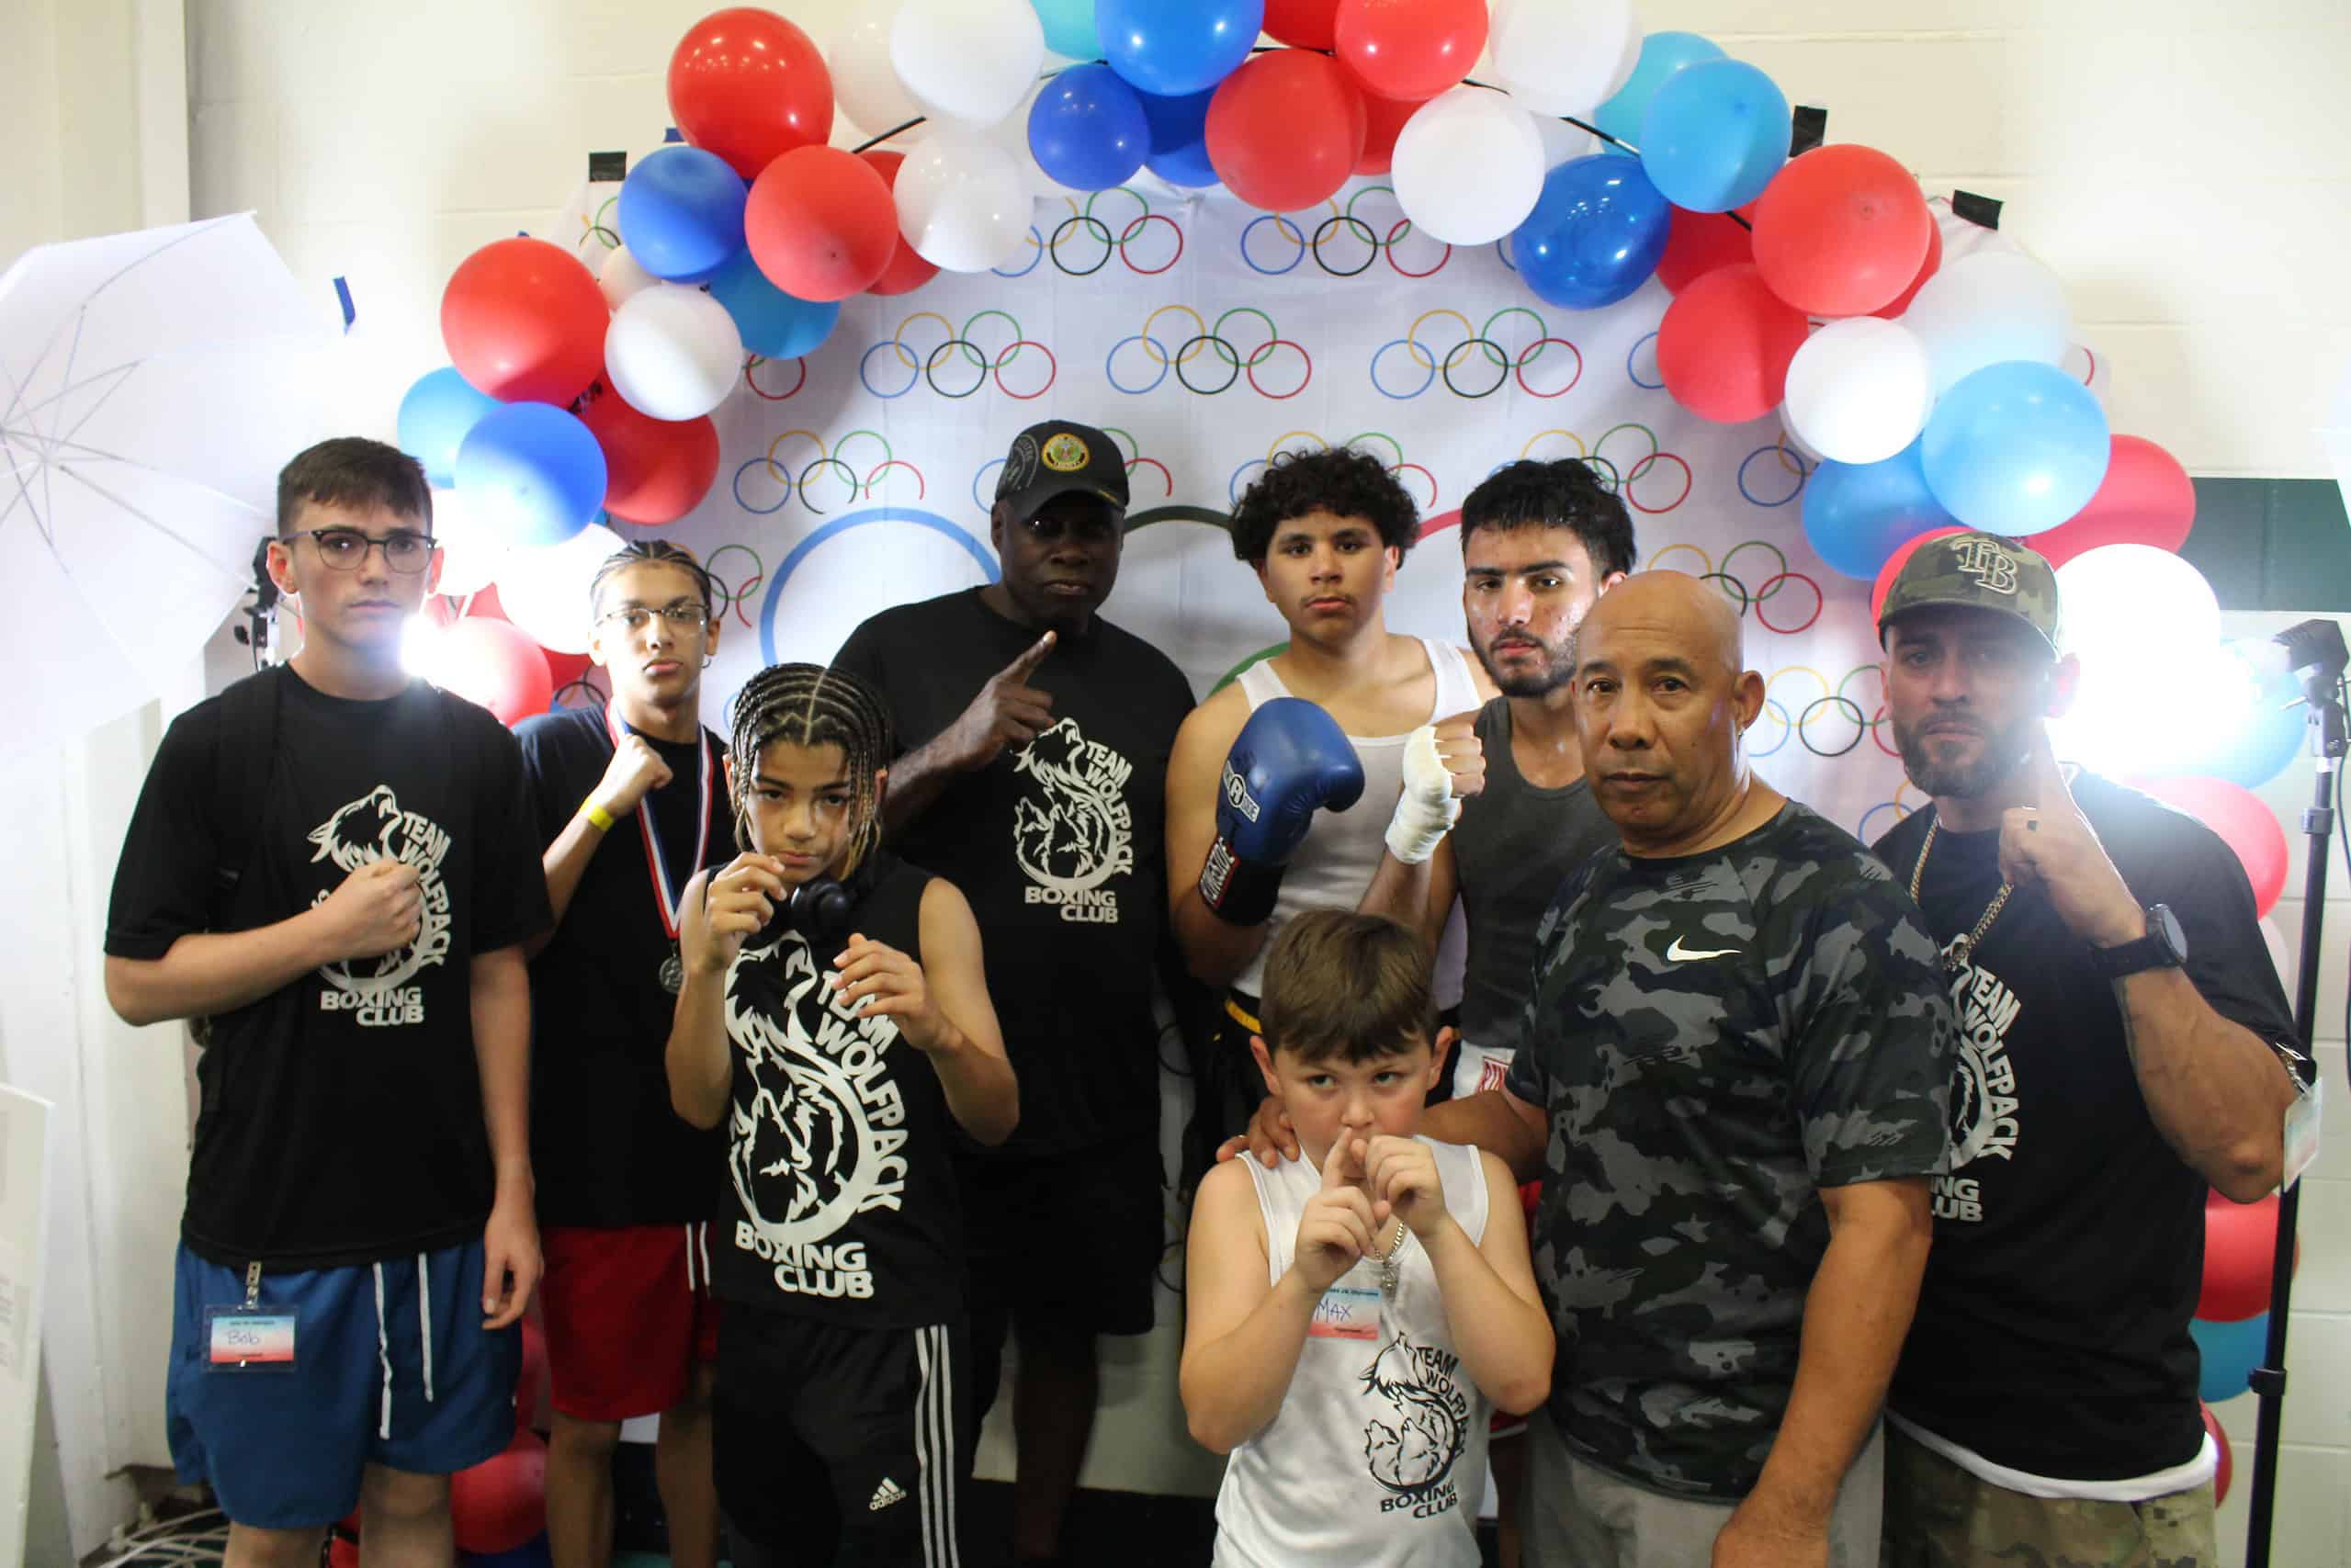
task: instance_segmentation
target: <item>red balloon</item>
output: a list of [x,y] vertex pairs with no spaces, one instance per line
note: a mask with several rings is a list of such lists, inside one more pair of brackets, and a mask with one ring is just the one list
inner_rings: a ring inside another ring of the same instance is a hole
[[1327,55],[1287,49],[1252,56],[1216,87],[1205,118],[1205,143],[1210,161],[1223,183],[1246,204],[1274,212],[1296,211],[1324,201],[1341,188],[1363,152],[1367,118],[1363,94],[1341,65]]
[[[1669,236],[1656,274],[1669,293],[1678,294],[1698,277],[1716,269],[1753,262],[1753,243],[1749,227],[1727,213],[1693,211],[1676,207],[1671,213]],[[1751,220],[1753,207],[1751,203],[1737,214]]]
[[2270,1310],[2278,1203],[2275,1193],[2250,1204],[2238,1204],[2216,1193],[2207,1200],[2202,1281],[2195,1316],[2212,1322],[2240,1322]]
[[571,253],[547,241],[517,236],[485,244],[459,264],[446,286],[440,311],[441,330],[452,364],[470,385],[493,397],[508,401],[544,401],[562,408],[580,395],[602,370],[603,344],[611,314],[593,274]]
[[361,1568],[358,1542],[337,1536],[331,1540],[328,1547],[327,1561],[328,1568]]
[[2225,841],[2241,861],[2252,886],[2257,915],[2266,915],[2282,893],[2288,868],[2288,848],[2284,830],[2277,816],[2259,798],[2242,786],[2221,779],[2202,775],[2134,781],[2135,786],[2196,818]]
[[1910,285],[1891,302],[1871,313],[1876,316],[1890,320],[1897,318],[1907,309],[1921,288],[1938,271],[1943,256],[1943,244],[1939,223],[1930,223],[1928,248],[1925,258]]
[[1953,525],[1936,528],[1905,541],[1898,547],[1879,571],[1872,592],[1871,609],[1871,625],[1873,631],[1893,581],[1914,552],[1927,542],[1969,531],[1963,527]]
[[508,726],[549,708],[554,687],[545,656],[531,637],[505,620],[469,616],[446,629],[439,639],[436,674],[442,687],[488,709]]
[[1773,295],[1752,263],[1718,268],[1693,280],[1669,305],[1657,333],[1656,354],[1660,374],[1675,400],[1699,416],[1719,423],[1738,423],[1760,417],[1781,402],[1788,366],[1809,334],[1804,314]]
[[805,301],[835,301],[869,288],[887,270],[901,240],[889,186],[876,166],[841,149],[807,146],[776,158],[752,184],[745,214],[746,242],[755,264],[774,286]]
[[1422,101],[1404,102],[1367,93],[1362,96],[1366,118],[1366,132],[1363,148],[1353,167],[1353,174],[1367,175],[1385,175],[1391,171],[1395,144],[1406,122],[1422,107]]
[[1788,161],[1755,204],[1755,260],[1769,288],[1791,305],[1809,314],[1832,318],[1870,313],[1892,302],[1916,278],[1930,244],[1936,223],[1916,180],[1895,159],[1866,146],[1841,144],[1818,148]]
[[576,654],[548,649],[542,647],[540,650],[548,664],[553,693],[559,694],[575,682],[583,679],[593,665],[590,656],[584,653]]
[[2193,527],[2197,502],[2192,482],[2178,461],[2156,444],[2132,435],[2113,435],[2106,479],[2082,511],[2057,527],[2032,536],[2032,547],[2057,567],[2090,549],[2119,543],[2137,543],[2176,553]]
[[719,437],[707,415],[682,422],[659,421],[639,412],[605,386],[578,412],[605,455],[607,469],[606,512],[626,522],[656,525],[673,523],[698,505],[714,482],[719,460]]
[[545,1474],[547,1452],[544,1438],[519,1427],[506,1450],[491,1460],[450,1476],[450,1507],[456,1544],[460,1551],[491,1555],[515,1551],[541,1534],[546,1527]]
[[2214,1483],[2216,1506],[2225,1502],[2232,1474],[2232,1457],[2228,1437],[2210,1404],[2198,1402],[2204,1426],[2214,1440],[2218,1453],[2218,1466]]
[[[923,258],[899,232],[894,252],[879,277],[866,290],[877,296],[893,296],[910,292],[930,280],[940,269]],[[904,152],[887,149],[872,149],[858,154],[883,176],[887,189],[894,193],[895,181],[904,160]]]
[[1334,24],[1339,0],[1264,0],[1262,31],[1281,42],[1305,49],[1329,51],[1335,48]]
[[674,50],[666,78],[671,117],[689,144],[717,153],[747,180],[755,178],[779,155],[798,148],[825,143],[831,132],[834,104],[830,74],[817,47],[797,25],[772,12],[751,6],[715,11],[690,28]]
[[1474,67],[1486,43],[1488,27],[1487,0],[1339,0],[1332,28],[1337,56],[1370,93],[1399,100],[1422,101],[1460,84]]

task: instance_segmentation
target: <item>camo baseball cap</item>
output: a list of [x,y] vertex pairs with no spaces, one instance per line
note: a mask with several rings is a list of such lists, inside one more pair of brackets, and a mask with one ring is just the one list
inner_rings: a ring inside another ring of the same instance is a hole
[[2016,540],[1983,532],[1965,532],[1927,541],[1912,553],[1888,591],[1877,619],[1882,643],[1888,625],[1901,615],[1927,607],[1951,606],[1981,609],[2015,616],[2032,627],[2055,652],[2059,651],[2060,602],[2055,572],[2045,558]]
[[1016,436],[998,474],[994,498],[1010,503],[1013,522],[1023,525],[1034,517],[1050,500],[1066,493],[1089,494],[1124,512],[1129,503],[1129,490],[1122,451],[1109,435],[1091,426],[1058,419],[1032,425]]

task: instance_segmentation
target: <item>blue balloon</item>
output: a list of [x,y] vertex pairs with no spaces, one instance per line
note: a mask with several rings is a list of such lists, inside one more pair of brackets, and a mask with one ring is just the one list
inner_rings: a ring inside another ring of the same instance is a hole
[[1100,55],[1094,0],[1030,0],[1043,25],[1046,47],[1056,54],[1077,60],[1093,60]]
[[1147,162],[1151,172],[1171,185],[1194,187],[1216,185],[1220,179],[1209,161],[1204,140],[1204,119],[1215,89],[1212,87],[1192,94],[1172,97],[1140,92],[1136,94],[1150,131],[1150,152]]
[[840,312],[840,302],[807,302],[778,288],[764,276],[746,249],[729,261],[709,279],[708,290],[734,320],[745,349],[764,358],[780,360],[800,357],[819,346],[831,332]]
[[1117,73],[1139,91],[1164,96],[1182,96],[1214,86],[1246,61],[1263,26],[1263,0],[1096,0],[1096,27],[1102,55]]
[[2210,703],[2183,738],[2189,742],[2179,750],[2140,769],[2146,777],[2206,776],[2221,778],[2249,789],[2259,789],[2307,752],[2308,710],[2302,704],[2300,687],[2290,671],[2266,669],[2275,647],[2264,639],[2248,637],[2223,644],[2220,658],[2239,662],[2252,672],[2252,692],[2243,706]]
[[682,146],[665,147],[646,157],[628,172],[618,198],[617,220],[621,240],[647,273],[669,281],[700,282],[744,247],[748,185],[722,158],[702,149]]
[[2259,1367],[2266,1351],[2269,1314],[2266,1312],[2240,1321],[2221,1322],[2192,1319],[2188,1327],[2201,1355],[2198,1396],[2205,1404],[2217,1404],[2247,1392],[2252,1372]]
[[1671,208],[1635,162],[1597,154],[1564,163],[1548,173],[1534,209],[1509,239],[1509,254],[1522,278],[1541,299],[1567,309],[1597,309],[1631,296],[1654,272],[1668,239]]
[[1823,460],[1804,484],[1801,515],[1807,540],[1825,565],[1844,576],[1871,582],[1900,545],[1931,529],[1954,525],[1956,521],[1931,493],[1922,468],[1919,442],[1916,441],[1892,457],[1862,466]]
[[2050,364],[2009,360],[1969,373],[1942,394],[1920,437],[1924,472],[1936,498],[1965,525],[2007,536],[2030,535],[2065,522],[2090,501],[2105,476],[2112,447],[2108,422],[2098,402],[2080,380]]
[[1701,35],[1678,31],[1663,31],[1645,35],[1634,70],[1622,87],[1596,109],[1593,123],[1609,136],[1638,144],[1647,109],[1659,88],[1667,79],[1691,64],[1727,58],[1721,48]]
[[1032,104],[1027,130],[1030,148],[1044,174],[1065,186],[1091,192],[1123,185],[1139,171],[1150,148],[1150,126],[1136,91],[1107,65],[1095,63],[1072,66],[1048,81]]
[[1725,59],[1695,62],[1667,79],[1656,92],[1644,118],[1639,140],[1643,166],[1661,193],[1677,206],[1695,211],[1724,212],[1757,198],[1788,158],[1792,117],[1786,97],[1765,73],[1742,62]]
[[519,402],[503,405],[482,418],[462,442],[456,463],[457,485],[471,501],[480,500],[480,514],[503,541],[514,547],[542,547],[568,540],[594,520],[604,502],[608,475],[604,452],[585,425],[572,414],[547,403]]
[[446,488],[453,484],[458,450],[466,435],[483,416],[503,405],[498,400],[473,388],[455,368],[446,367],[428,372],[411,386],[399,405],[396,426],[398,446],[420,462],[431,484]]

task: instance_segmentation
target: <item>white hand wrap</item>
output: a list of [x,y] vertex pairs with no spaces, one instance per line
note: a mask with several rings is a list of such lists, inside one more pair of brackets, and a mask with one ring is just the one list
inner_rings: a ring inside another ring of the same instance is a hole
[[1411,732],[1405,742],[1402,763],[1403,787],[1385,838],[1388,850],[1400,863],[1415,865],[1426,863],[1459,817],[1463,802],[1453,794],[1452,775],[1439,753],[1433,726],[1423,726]]

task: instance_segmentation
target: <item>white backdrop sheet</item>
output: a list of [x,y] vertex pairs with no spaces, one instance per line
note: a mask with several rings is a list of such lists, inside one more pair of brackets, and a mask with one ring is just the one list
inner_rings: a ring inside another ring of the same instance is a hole
[[[1805,544],[1799,516],[1805,464],[1773,420],[1722,427],[1684,413],[1661,388],[1653,338],[1669,298],[1655,280],[1614,308],[1577,312],[1543,304],[1514,276],[1501,245],[1458,251],[1410,232],[1385,186],[1360,181],[1323,209],[1280,219],[1214,198],[1133,191],[1042,201],[1023,257],[997,274],[940,276],[910,296],[847,300],[830,339],[802,361],[756,362],[715,417],[723,443],[718,483],[696,511],[660,533],[697,550],[731,592],[713,694],[724,698],[771,660],[825,660],[874,611],[992,578],[986,502],[1011,435],[1045,416],[1079,420],[1109,430],[1126,450],[1134,497],[1124,564],[1106,615],[1169,652],[1202,693],[1285,635],[1249,570],[1233,558],[1220,519],[1272,454],[1286,447],[1353,442],[1392,464],[1421,509],[1427,534],[1407,559],[1388,610],[1392,628],[1464,640],[1456,522],[1463,496],[1499,464],[1524,457],[1592,456],[1623,481],[1643,564],[1710,573],[1745,611],[1747,661],[1768,678],[1769,704],[1749,741],[1760,774],[1867,839],[1885,830],[1916,797],[1904,783],[1882,713],[1867,585],[1829,572]],[[557,221],[593,268],[611,246],[614,186],[585,186]]]

